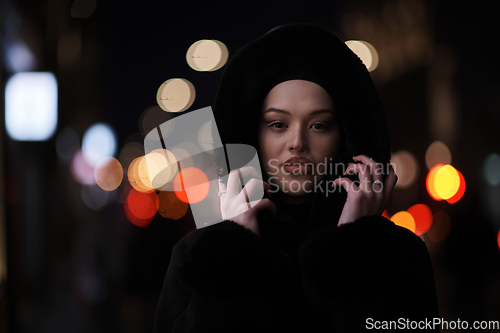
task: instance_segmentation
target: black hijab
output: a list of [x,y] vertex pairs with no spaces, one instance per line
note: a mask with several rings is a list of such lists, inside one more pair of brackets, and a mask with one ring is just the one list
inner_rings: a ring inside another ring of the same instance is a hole
[[[222,144],[239,143],[258,147],[257,135],[262,103],[266,95],[277,83],[294,78],[303,78],[320,84],[331,96],[341,123],[343,142],[341,152],[332,163],[339,165],[353,163],[352,156],[364,154],[385,165],[390,162],[390,139],[385,111],[367,68],[340,38],[328,29],[312,24],[289,24],[275,28],[256,40],[246,45],[233,55],[224,70],[218,90],[214,107],[214,114]],[[340,216],[346,197],[345,190],[328,193],[326,187],[321,191],[316,191],[312,202],[303,206],[311,212],[306,224],[310,232],[334,225]],[[261,228],[291,223],[288,214],[274,216],[265,211],[258,217]],[[227,170],[224,152],[220,150],[215,152],[214,161],[220,171],[220,175],[227,175]],[[332,167],[333,172],[323,176],[325,187],[328,181],[342,175],[344,169]],[[280,206],[282,212],[291,207]],[[268,181],[265,173],[262,179]]]

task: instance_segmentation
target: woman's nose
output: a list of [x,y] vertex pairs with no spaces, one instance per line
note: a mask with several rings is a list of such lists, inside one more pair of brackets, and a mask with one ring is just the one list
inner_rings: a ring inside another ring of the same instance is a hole
[[306,137],[301,128],[296,128],[298,129],[290,129],[290,134],[289,149],[292,150],[300,151],[307,150],[308,148],[308,143]]

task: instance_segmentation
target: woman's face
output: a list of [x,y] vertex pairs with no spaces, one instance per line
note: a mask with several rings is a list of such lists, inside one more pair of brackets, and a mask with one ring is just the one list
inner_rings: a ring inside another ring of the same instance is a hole
[[264,168],[268,176],[272,191],[275,192],[277,188],[281,191],[285,202],[296,203],[307,201],[313,194],[317,184],[319,184],[328,166],[337,155],[340,147],[340,126],[333,102],[328,93],[318,84],[303,80],[289,80],[276,85],[265,98],[262,106],[258,137],[260,157]]

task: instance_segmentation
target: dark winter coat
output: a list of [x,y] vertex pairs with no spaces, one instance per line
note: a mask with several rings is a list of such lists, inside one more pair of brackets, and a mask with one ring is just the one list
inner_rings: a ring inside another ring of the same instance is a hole
[[[154,332],[359,332],[392,321],[404,324],[438,318],[438,312],[432,264],[425,244],[418,236],[381,216],[367,216],[337,228],[337,223],[345,203],[346,193],[342,190],[334,193],[317,192],[312,201],[298,205],[276,202],[279,211],[275,216],[266,211],[259,213],[260,238],[237,223],[226,221],[191,232],[175,245],[158,305]],[[369,74],[361,62],[338,37],[325,28],[299,23],[278,28],[240,50],[227,65],[218,92],[214,112],[223,143],[247,143],[256,147],[255,115],[274,78],[296,68],[307,68],[325,75],[325,88],[332,96],[343,126],[344,152],[335,162],[352,162],[351,155],[365,154],[382,163],[390,162],[390,143],[385,113]],[[233,125],[251,113],[246,127]],[[324,179],[333,179],[339,174],[328,174]],[[292,54],[296,56],[285,61],[283,56]]]

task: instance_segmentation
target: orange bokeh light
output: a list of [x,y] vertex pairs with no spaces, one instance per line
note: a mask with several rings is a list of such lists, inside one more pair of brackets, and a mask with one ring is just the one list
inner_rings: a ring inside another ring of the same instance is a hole
[[445,200],[450,203],[455,203],[462,197],[465,191],[465,180],[462,174],[451,165],[438,164],[430,170],[427,176],[426,183],[427,191],[432,198],[437,201]]
[[395,214],[390,218],[392,222],[396,223],[395,224],[408,229],[415,233],[415,221],[412,215],[406,211],[401,211]]
[[121,163],[115,158],[111,156],[105,156],[99,160],[95,167],[94,172],[94,177],[97,185],[101,188],[106,191],[113,191],[118,188],[122,181],[123,177],[123,169]]
[[131,189],[128,195],[124,206],[125,212],[130,221],[136,225],[143,227],[147,225],[152,219],[158,210],[159,204],[159,200],[156,192],[143,193],[138,191],[134,189]]
[[460,186],[458,190],[455,195],[445,201],[449,202],[447,203],[453,204],[459,201],[463,196],[465,192],[466,187],[466,183],[464,178],[461,172],[457,170],[456,170],[460,178]]
[[127,174],[129,182],[135,190],[145,193],[151,192],[155,190],[153,187],[149,186],[144,182],[148,176],[147,169],[143,169],[148,166],[144,163],[141,163],[145,157],[144,155],[134,159],[130,164],[128,168],[128,174]]
[[179,199],[183,202],[192,204],[197,203],[203,200],[207,196],[209,189],[209,183],[208,178],[205,173],[201,170],[195,167],[189,167],[179,172],[176,176],[174,180],[174,189],[175,193]]
[[411,214],[415,222],[415,234],[419,235],[425,234],[430,228],[432,224],[433,218],[432,212],[428,206],[424,204],[415,204],[406,211]]

